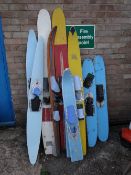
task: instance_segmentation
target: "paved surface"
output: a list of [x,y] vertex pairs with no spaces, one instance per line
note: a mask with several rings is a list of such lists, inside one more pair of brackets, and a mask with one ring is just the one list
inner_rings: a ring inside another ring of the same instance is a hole
[[[26,144],[26,134],[25,129],[19,126],[15,128],[0,128],[0,175],[40,175],[40,174],[44,175],[48,174],[49,175],[122,175],[126,168],[131,162],[131,150],[120,145],[119,134],[120,127],[110,127],[110,136],[108,142],[104,143],[98,142],[95,148],[88,149],[88,154],[82,162],[71,163],[69,159],[66,158],[64,152],[59,158],[55,158],[51,156],[45,156],[43,152],[43,148],[41,143],[38,160],[34,167],[29,163]],[[131,171],[127,175],[131,175]],[[43,171],[43,173],[40,172]]]

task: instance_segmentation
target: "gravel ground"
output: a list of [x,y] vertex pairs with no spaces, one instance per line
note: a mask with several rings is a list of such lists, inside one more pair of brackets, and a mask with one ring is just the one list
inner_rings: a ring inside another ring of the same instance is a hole
[[[35,166],[32,166],[29,162],[27,151],[26,142],[26,133],[25,128],[18,126],[15,128],[0,128],[0,175],[57,175],[123,175],[126,168],[130,163],[131,166],[131,150],[122,146],[120,143],[119,134],[120,128],[121,126],[116,126],[110,127],[110,133],[109,140],[104,143],[98,141],[95,148],[88,148],[88,153],[84,160],[79,162],[71,163],[69,159],[66,158],[64,152],[60,157],[56,158],[52,156],[45,156],[43,152],[43,146],[41,142],[38,160]],[[131,175],[131,168],[129,174],[127,175]]]

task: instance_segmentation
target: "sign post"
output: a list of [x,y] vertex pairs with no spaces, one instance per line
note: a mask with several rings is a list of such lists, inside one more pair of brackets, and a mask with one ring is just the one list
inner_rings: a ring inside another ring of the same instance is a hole
[[75,27],[76,32],[77,32],[79,43],[80,50],[81,49],[94,49],[95,35],[95,25],[67,25],[66,27],[67,33],[69,32],[72,26]]

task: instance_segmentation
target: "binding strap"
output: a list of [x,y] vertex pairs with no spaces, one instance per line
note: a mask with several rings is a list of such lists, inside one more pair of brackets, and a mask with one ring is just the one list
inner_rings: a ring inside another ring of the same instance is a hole
[[40,107],[41,101],[38,96],[37,97],[36,95],[34,99],[31,99],[31,107],[32,111],[39,111]]
[[48,78],[43,78],[43,89],[44,91],[48,91],[49,89],[49,87]]
[[91,95],[88,95],[85,99],[85,107],[86,115],[89,116],[93,116],[94,111],[93,98]]
[[58,108],[58,105],[56,105],[55,107],[54,105],[53,118],[55,121],[60,121],[60,116]]
[[59,85],[58,84],[54,76],[51,76],[50,78],[51,86],[51,90],[57,93],[61,92],[60,91]]
[[96,85],[96,89],[97,101],[98,103],[102,103],[104,100],[104,88],[102,84],[98,85]]
[[94,76],[94,75],[90,73],[89,72],[83,82],[83,86],[86,88],[92,87],[91,86],[93,82]]
[[50,97],[49,96],[47,97],[43,97],[43,103],[47,105],[51,104],[50,103]]
[[84,113],[83,104],[77,104],[77,109],[78,119],[81,120],[85,118]]
[[82,94],[81,90],[82,86],[81,80],[79,76],[74,76],[74,82],[75,92],[76,100],[81,100],[82,96]]

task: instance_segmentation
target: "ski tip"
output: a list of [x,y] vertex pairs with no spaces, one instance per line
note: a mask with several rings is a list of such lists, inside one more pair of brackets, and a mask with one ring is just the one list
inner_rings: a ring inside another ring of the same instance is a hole
[[60,7],[56,7],[53,12],[53,13],[57,13],[62,12],[63,14],[63,9],[59,6]]
[[40,15],[44,15],[45,14],[46,15],[50,13],[45,9],[41,9],[38,14],[38,17]]
[[94,60],[99,60],[103,61],[104,59],[102,55],[96,55],[94,58]]
[[92,62],[92,59],[90,57],[86,57],[83,59],[83,63],[90,62]]
[[58,17],[61,18],[65,19],[65,16],[62,8],[61,7],[57,7],[53,10],[52,17],[52,24],[53,22],[53,21],[57,19]]
[[75,32],[75,27],[73,25],[70,30],[72,34],[73,36]]
[[28,33],[28,40],[29,40],[33,39],[32,40],[34,39],[36,43],[36,35],[34,29],[30,29]]
[[32,166],[33,164],[33,167],[36,163],[37,159],[38,151],[37,147],[33,148],[35,147],[31,147],[27,145],[28,149],[28,152],[29,160]]

